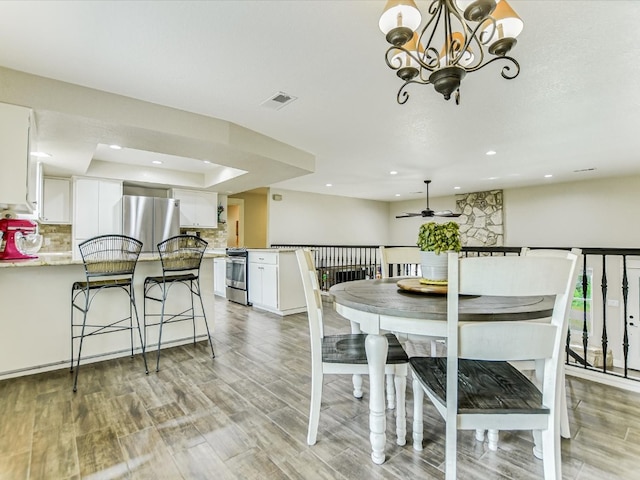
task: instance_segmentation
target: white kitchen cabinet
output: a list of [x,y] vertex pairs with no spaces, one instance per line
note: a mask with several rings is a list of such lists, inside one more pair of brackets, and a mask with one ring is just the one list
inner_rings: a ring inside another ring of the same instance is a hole
[[37,162],[31,163],[29,157],[31,120],[32,116],[31,109],[20,106],[0,103],[0,172],[0,208],[10,208],[20,212],[32,212],[37,209],[36,201],[37,193],[37,172],[38,166]]
[[172,189],[172,197],[180,200],[180,227],[217,228],[217,193],[213,192],[192,190]]
[[40,219],[42,223],[51,224],[67,224],[71,223],[71,183],[70,179],[62,178],[45,177],[43,183],[42,198],[40,208]]
[[73,252],[75,259],[79,253],[77,249],[77,244],[95,236],[107,234],[120,234],[122,230],[122,181],[88,178],[75,178],[74,182],[73,209]]
[[218,257],[213,259],[214,265],[214,294],[221,297],[226,298],[226,257]]
[[248,288],[249,300],[255,308],[266,310],[281,315],[287,315],[306,311],[305,297],[296,257],[294,251],[262,250],[249,250],[249,267]]

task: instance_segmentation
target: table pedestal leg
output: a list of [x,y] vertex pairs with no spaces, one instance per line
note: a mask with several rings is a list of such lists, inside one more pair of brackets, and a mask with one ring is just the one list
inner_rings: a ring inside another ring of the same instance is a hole
[[385,462],[385,455],[384,451],[386,440],[386,420],[384,395],[385,387],[385,367],[388,348],[388,343],[387,338],[383,335],[379,335],[369,334],[366,339],[365,346],[368,362],[369,369],[370,393],[370,439],[372,447],[371,457],[374,463],[381,464]]

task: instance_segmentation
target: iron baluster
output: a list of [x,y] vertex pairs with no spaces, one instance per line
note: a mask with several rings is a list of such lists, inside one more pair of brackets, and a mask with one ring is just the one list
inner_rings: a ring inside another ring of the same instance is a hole
[[606,333],[607,317],[606,307],[607,301],[607,289],[606,266],[606,255],[602,255],[602,297],[602,305],[603,325],[602,334],[603,358],[604,358],[603,365],[603,371],[606,372],[606,354],[607,332]]
[[583,307],[583,327],[582,338],[583,348],[584,368],[586,369],[588,364],[587,359],[587,346],[588,340],[587,317],[587,302],[588,282],[587,269],[586,258],[585,254],[583,265],[582,291]]

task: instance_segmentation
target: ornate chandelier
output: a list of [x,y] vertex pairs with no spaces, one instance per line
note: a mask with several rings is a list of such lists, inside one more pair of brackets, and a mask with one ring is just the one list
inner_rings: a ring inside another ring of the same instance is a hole
[[405,104],[410,96],[406,90],[409,84],[431,84],[448,101],[453,93],[457,105],[460,101],[460,83],[467,73],[474,72],[495,61],[506,62],[501,71],[502,77],[509,80],[517,77],[520,71],[519,63],[507,53],[517,44],[516,38],[523,29],[523,22],[505,0],[432,0],[428,10],[429,18],[423,29],[418,33],[422,18],[414,0],[388,0],[379,22],[380,28],[392,46],[387,49],[385,59],[387,64],[404,82],[397,94],[398,104]]

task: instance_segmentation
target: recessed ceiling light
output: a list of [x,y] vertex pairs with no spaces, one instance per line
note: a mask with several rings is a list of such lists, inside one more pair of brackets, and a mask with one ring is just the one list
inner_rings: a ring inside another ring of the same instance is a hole
[[495,155],[497,152],[493,150],[490,150],[486,152],[486,155],[492,156],[490,155]]
[[551,174],[548,174],[544,175],[544,178],[551,178],[554,176]]
[[36,151],[34,152],[30,152],[30,155],[39,158],[50,158],[52,155],[45,152]]
[[109,145],[109,148],[116,150],[121,150],[122,148],[122,146],[116,144],[113,144]]
[[327,187],[332,187],[333,185],[331,183],[327,183],[326,186]]
[[212,163],[208,160],[203,160],[203,163],[208,164]]
[[462,187],[456,186],[452,188],[456,189],[454,190],[458,190]]
[[158,165],[162,164],[163,162],[159,160],[153,160],[152,163]]
[[391,175],[395,175],[399,172],[395,171],[390,171],[389,174]]
[[401,196],[401,194],[397,193],[394,195],[397,197]]
[[496,180],[500,177],[488,177],[488,180]]

